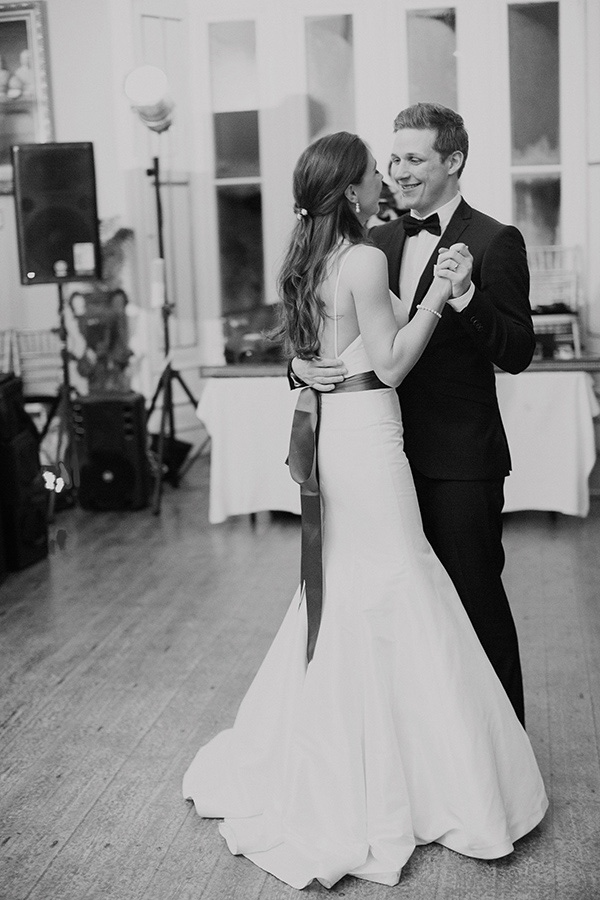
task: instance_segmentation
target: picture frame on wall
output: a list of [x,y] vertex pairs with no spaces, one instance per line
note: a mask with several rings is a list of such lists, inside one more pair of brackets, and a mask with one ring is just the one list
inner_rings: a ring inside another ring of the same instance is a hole
[[11,147],[16,144],[27,143],[44,143],[54,139],[49,70],[46,0],[31,0],[31,2],[0,2],[0,194],[13,193],[13,177],[11,159]]

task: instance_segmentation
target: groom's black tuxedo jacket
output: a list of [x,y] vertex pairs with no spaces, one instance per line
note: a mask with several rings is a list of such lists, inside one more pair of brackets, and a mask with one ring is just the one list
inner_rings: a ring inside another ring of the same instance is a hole
[[[398,388],[405,431],[405,449],[412,467],[430,478],[457,480],[500,479],[510,472],[510,455],[496,396],[494,365],[510,373],[517,373],[529,366],[535,346],[529,299],[529,275],[525,245],[521,234],[515,227],[505,225],[474,209],[462,200],[437,246],[447,248],[458,242],[466,243],[474,259],[472,278],[476,290],[465,311],[458,313],[447,305],[433,335],[420,360]],[[390,289],[398,295],[400,270],[405,234],[401,218],[371,230],[370,239],[387,255]],[[410,313],[414,315],[416,304],[422,300],[432,281],[437,247],[421,277]]]

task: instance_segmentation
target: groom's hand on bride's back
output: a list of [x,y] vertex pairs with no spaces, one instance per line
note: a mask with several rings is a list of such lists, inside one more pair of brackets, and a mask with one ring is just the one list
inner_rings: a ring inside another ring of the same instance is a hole
[[298,380],[306,385],[323,392],[334,390],[336,384],[343,381],[347,373],[347,369],[342,360],[321,358],[310,360],[304,360],[294,356],[291,362],[292,371]]

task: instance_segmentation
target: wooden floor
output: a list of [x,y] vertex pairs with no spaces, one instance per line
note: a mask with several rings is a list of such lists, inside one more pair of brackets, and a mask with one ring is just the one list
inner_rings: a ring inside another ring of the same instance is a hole
[[[227,850],[214,821],[201,820],[180,794],[181,775],[199,746],[229,723],[277,628],[295,588],[299,566],[299,526],[294,516],[260,514],[255,525],[245,516],[214,527],[207,522],[208,459],[198,458],[177,490],[166,484],[161,513],[92,513],[77,508],[59,513],[50,531],[54,549],[47,560],[8,577],[0,587],[0,897],[4,900],[278,900],[299,894]],[[395,889],[346,878],[329,892],[315,884],[303,894],[375,900],[599,900],[600,891],[600,504],[595,500],[587,520],[522,512],[505,517],[506,582],[519,628],[525,672],[529,731],[552,802],[545,821],[503,861],[485,862],[465,858],[435,845],[416,850]]]

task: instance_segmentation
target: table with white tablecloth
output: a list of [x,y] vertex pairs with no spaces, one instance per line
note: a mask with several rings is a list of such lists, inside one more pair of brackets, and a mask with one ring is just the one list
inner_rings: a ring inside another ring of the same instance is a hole
[[520,510],[545,510],[586,517],[589,510],[588,478],[596,460],[596,450],[593,418],[600,412],[594,392],[591,375],[584,371],[528,371],[515,376],[504,373],[496,374],[498,399],[511,453],[512,471],[505,483],[505,512]]
[[292,419],[298,392],[291,392],[286,377],[211,377],[202,393],[197,412],[211,439],[209,518],[210,523],[220,523],[230,516],[272,510],[300,513],[299,487],[291,478],[286,463]]
[[[513,470],[505,483],[505,511],[528,510],[546,510],[581,516],[586,516],[589,508],[588,478],[596,458],[593,418],[599,411],[590,376],[586,371],[529,371],[516,376],[497,373],[498,398],[511,450]],[[285,376],[245,377],[241,371],[238,377],[209,377],[196,412],[211,436],[211,455],[209,520],[213,523],[223,522],[230,516],[269,510],[280,510],[298,514],[300,510],[299,488],[291,479],[286,463],[291,423],[298,392],[290,391]]]

